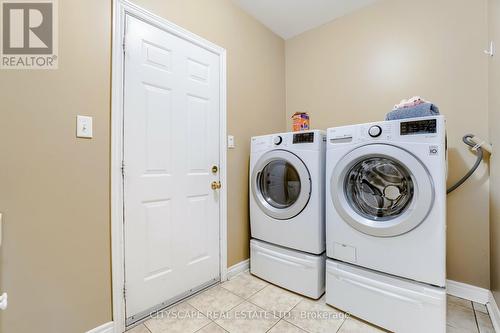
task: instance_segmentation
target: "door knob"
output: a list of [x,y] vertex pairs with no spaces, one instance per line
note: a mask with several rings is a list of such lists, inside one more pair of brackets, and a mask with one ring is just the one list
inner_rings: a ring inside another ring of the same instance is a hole
[[220,181],[213,181],[211,184],[211,188],[214,190],[220,189],[221,187],[222,186]]

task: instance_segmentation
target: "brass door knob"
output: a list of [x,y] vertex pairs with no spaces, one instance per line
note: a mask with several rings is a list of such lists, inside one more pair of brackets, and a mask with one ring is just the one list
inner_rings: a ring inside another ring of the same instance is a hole
[[220,189],[221,187],[222,186],[220,181],[213,181],[211,184],[211,188],[214,190]]

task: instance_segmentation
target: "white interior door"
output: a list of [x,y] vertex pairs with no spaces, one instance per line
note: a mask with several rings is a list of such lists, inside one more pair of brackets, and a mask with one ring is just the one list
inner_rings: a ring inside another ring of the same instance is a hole
[[211,183],[219,181],[219,173],[212,170],[212,166],[219,166],[219,85],[220,75],[219,56],[203,48],[140,20],[129,16],[126,21],[124,95],[124,231],[126,307],[127,324],[133,322],[156,308],[166,305],[201,287],[219,280],[220,275],[219,262],[219,192],[211,188]]

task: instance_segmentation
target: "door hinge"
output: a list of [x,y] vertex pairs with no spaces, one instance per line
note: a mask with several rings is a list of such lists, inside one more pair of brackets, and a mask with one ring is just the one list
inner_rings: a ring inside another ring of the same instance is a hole
[[124,177],[125,168],[125,164],[123,160],[122,159],[121,167],[122,177]]
[[126,47],[126,36],[124,36],[122,42],[122,46],[123,52],[125,55]]

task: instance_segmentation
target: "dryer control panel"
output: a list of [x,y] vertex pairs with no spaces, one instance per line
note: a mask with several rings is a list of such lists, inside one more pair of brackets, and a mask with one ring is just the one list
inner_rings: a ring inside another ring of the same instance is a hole
[[305,133],[301,133],[293,134],[293,144],[304,143],[313,143],[314,141],[314,132],[309,132]]
[[256,136],[251,138],[251,153],[277,149],[284,150],[288,149],[295,150],[307,150],[316,151],[325,149],[326,137],[326,132],[319,130],[307,130],[309,131],[297,132],[290,132],[271,134],[272,135]]

